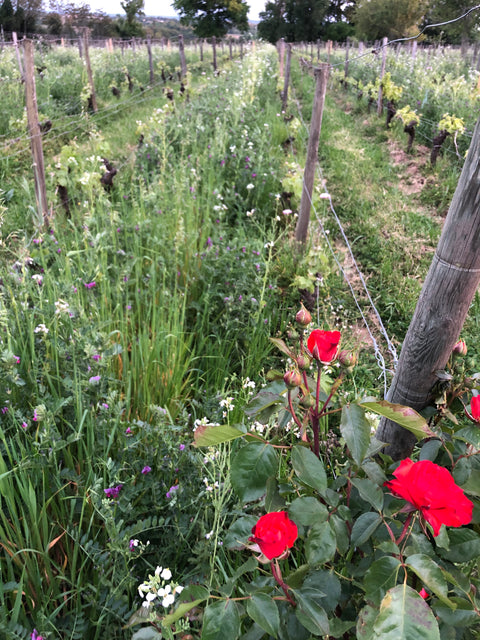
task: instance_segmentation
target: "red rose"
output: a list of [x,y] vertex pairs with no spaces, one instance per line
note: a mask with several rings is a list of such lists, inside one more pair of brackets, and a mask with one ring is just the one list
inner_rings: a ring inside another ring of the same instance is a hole
[[468,524],[472,518],[473,503],[465,496],[463,491],[456,483],[448,470],[428,460],[415,462],[408,458],[403,460],[393,474],[396,479],[383,483],[397,496],[403,498],[413,505],[415,509],[419,510],[424,519],[431,524],[435,537],[439,534],[442,525],[457,527]]
[[471,410],[471,414],[473,418],[476,422],[480,422],[480,395],[476,395],[478,396],[472,396],[470,404]]
[[337,354],[341,336],[340,331],[326,331],[317,329],[317,330],[312,331],[307,340],[307,347],[314,358],[325,364],[332,362],[335,358]]
[[290,520],[285,511],[267,513],[261,517],[252,529],[252,536],[248,539],[257,544],[264,555],[270,560],[283,556],[288,549],[292,547],[298,536],[298,532],[296,524]]

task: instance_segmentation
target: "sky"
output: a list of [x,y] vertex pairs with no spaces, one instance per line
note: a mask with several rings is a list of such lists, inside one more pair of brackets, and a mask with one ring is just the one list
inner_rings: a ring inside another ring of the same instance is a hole
[[[167,17],[177,15],[171,5],[171,0],[145,0],[145,6],[144,11],[147,16],[158,16]],[[120,4],[121,0],[85,0],[85,4],[89,4],[92,10],[97,11],[101,10],[108,14],[116,14],[125,15]],[[258,20],[258,16],[259,12],[264,10],[265,4],[265,0],[246,0],[250,8],[248,16],[250,20]]]

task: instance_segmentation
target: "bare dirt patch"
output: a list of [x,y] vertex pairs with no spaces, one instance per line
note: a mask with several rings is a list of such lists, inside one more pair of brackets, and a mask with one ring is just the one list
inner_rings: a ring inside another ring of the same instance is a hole
[[401,167],[399,188],[404,194],[408,195],[419,194],[423,189],[427,181],[423,171],[426,165],[429,163],[430,151],[427,147],[419,145],[415,146],[412,152],[407,153],[396,140],[390,139],[388,143],[392,164],[397,167]]

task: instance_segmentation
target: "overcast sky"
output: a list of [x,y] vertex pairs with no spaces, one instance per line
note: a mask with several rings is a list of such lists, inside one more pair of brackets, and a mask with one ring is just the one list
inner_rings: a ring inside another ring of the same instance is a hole
[[[176,15],[174,10],[171,5],[171,0],[145,0],[145,14],[149,16],[160,16],[167,17]],[[116,14],[125,15],[120,4],[121,0],[85,0],[85,3],[89,4],[92,10],[96,11],[101,10],[108,14]],[[259,12],[264,10],[265,4],[265,0],[247,0],[247,4],[251,7],[248,15],[250,20],[258,20],[258,16]]]

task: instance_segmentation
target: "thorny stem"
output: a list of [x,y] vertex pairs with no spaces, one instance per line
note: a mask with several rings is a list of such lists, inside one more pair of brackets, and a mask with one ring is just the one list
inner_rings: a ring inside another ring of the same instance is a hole
[[293,418],[296,425],[303,431],[303,426],[296,414],[293,405],[291,394],[291,390],[289,388],[287,394],[289,409],[291,414]]
[[413,516],[413,512],[409,513],[406,519],[401,533],[399,537],[395,540],[394,541],[397,546],[398,546],[405,536]]
[[280,568],[277,560],[272,560],[270,564],[271,570],[272,570],[272,574],[276,581],[283,590],[288,601],[293,607],[296,607],[296,603],[293,599],[288,592],[289,588],[287,584],[283,580]]

